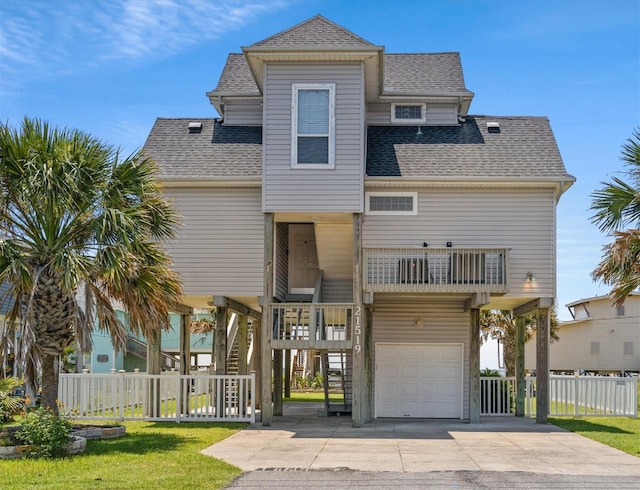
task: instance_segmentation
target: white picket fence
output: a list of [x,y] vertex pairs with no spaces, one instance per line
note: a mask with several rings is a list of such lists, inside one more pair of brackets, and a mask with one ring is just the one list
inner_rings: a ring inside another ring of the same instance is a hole
[[585,376],[558,375],[550,377],[550,415],[557,416],[625,416],[638,417],[637,408],[638,401],[637,397],[638,381],[637,376],[631,377]]
[[[549,406],[549,416],[617,416],[638,417],[638,376],[626,377],[562,375],[550,375],[549,380],[550,395]],[[516,382],[515,377],[481,377],[481,415],[511,415],[515,414]],[[525,377],[524,416],[536,416],[536,377]]]
[[108,374],[60,374],[59,397],[62,412],[74,418],[88,420],[125,420],[184,421],[255,422],[255,407],[252,395],[255,391],[255,372],[249,375],[222,375],[165,373],[160,375],[152,375],[144,373],[119,372]]

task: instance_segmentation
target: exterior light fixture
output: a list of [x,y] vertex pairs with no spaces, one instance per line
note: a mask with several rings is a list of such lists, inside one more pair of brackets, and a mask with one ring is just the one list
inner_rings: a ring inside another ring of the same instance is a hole
[[526,282],[534,282],[536,279],[533,273],[531,272],[527,272],[526,278]]

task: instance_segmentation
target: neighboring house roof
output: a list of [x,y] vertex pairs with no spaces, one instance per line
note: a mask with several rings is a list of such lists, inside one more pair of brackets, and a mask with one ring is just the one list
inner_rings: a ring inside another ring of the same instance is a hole
[[328,20],[319,14],[314,17],[256,43],[252,44],[252,47],[260,47],[283,48],[291,47],[296,48],[318,48],[324,46],[329,46],[334,49],[336,48],[359,47],[370,47],[375,46],[348,30]]
[[[158,118],[155,123],[143,148],[146,153],[155,160],[159,167],[161,180],[235,177],[260,177],[262,162],[262,127],[223,126],[216,119],[188,118]],[[202,131],[198,133],[189,133],[190,122],[202,122]]]
[[[417,126],[372,126],[368,128],[367,149],[367,177],[499,177],[528,179],[551,178],[574,180],[566,171],[547,117],[515,117],[467,116],[466,121],[459,126],[423,127],[419,134]],[[489,131],[487,122],[499,123],[499,132]]]
[[12,297],[8,295],[10,288],[10,283],[0,283],[0,314],[5,315],[13,307],[14,301]]
[[[600,295],[602,296],[596,296],[582,299],[574,301],[565,305],[566,307],[570,307],[594,301],[606,300],[610,300],[609,296],[605,295]],[[640,292],[632,292],[627,295],[630,296],[640,296]]]

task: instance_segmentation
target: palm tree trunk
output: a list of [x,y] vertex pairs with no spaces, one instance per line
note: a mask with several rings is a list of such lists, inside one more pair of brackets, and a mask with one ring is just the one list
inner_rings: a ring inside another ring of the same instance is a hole
[[58,414],[58,405],[59,367],[59,356],[55,356],[48,354],[44,354],[42,357],[42,381],[41,385],[42,389],[41,398],[41,406],[53,410],[55,414]]
[[503,357],[506,376],[510,377],[515,376],[516,352],[516,340],[514,334],[507,335],[503,339]]

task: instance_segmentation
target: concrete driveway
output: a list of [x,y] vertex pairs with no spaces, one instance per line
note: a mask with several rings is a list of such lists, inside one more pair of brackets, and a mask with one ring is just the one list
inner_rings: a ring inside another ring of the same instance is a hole
[[[379,420],[357,429],[352,428],[350,417],[316,417],[317,404],[287,403],[282,417],[274,417],[271,427],[263,427],[258,423],[202,451],[206,454],[233,464],[244,471],[267,470],[317,470],[410,473],[445,472],[523,472],[539,479],[542,475],[579,476],[594,476],[594,482],[619,482],[610,488],[640,488],[640,459],[552,425],[538,425],[529,418],[501,417],[483,418],[480,424],[468,424],[457,421],[388,419]],[[292,475],[280,474],[282,481],[291,480]]]

